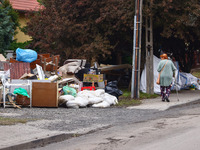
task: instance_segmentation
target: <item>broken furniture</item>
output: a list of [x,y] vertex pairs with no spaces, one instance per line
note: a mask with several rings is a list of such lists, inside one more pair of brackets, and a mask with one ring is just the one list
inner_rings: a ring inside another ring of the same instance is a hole
[[[30,105],[28,106],[32,107],[32,97],[31,99],[32,91],[32,85],[30,80],[16,80],[14,79],[10,81],[12,82],[9,82],[4,79],[2,79],[3,91],[3,107],[5,108],[7,106],[6,103],[6,94],[9,93],[13,93],[14,89],[17,88],[21,88],[19,87],[26,89],[28,92],[29,90],[30,100]],[[10,92],[7,92],[8,91]]]
[[40,62],[42,67],[44,71],[45,74],[47,70],[48,71],[55,72],[56,76],[57,74],[57,70],[58,68],[59,58],[61,56],[57,55],[54,56],[53,54],[50,58],[50,55],[48,58],[48,55],[39,55],[40,59]]

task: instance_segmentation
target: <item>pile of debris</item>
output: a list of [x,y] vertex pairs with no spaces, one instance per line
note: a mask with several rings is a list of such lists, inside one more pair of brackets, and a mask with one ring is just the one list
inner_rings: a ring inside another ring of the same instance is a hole
[[98,67],[96,62],[93,67],[83,59],[67,59],[61,67],[58,66],[59,62],[59,55],[52,55],[48,53],[44,54],[38,54],[34,50],[28,49],[22,49],[18,48],[16,51],[16,58],[10,58],[7,61],[2,54],[0,57],[0,76],[1,80],[0,97],[0,101],[4,108],[13,106],[20,108],[25,106],[34,107],[63,107],[70,108],[93,107],[109,107],[118,103],[118,97],[123,94],[117,87],[117,81],[112,81],[107,83],[105,76]]

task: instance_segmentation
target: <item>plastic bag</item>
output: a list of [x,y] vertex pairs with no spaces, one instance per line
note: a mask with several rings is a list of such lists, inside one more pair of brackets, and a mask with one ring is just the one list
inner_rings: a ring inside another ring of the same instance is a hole
[[77,94],[75,89],[68,86],[64,86],[63,89],[65,95],[71,95],[75,97],[76,97]]
[[13,93],[16,94],[26,96],[29,98],[30,98],[30,97],[27,92],[26,89],[20,88],[16,88]]
[[122,91],[117,88],[117,81],[113,81],[109,82],[105,88],[105,92],[114,96],[117,97],[118,100],[118,97],[122,95],[124,93]]
[[29,62],[30,63],[36,60],[37,58],[37,52],[36,52],[33,50],[29,49],[25,49],[17,48],[16,53],[16,60],[18,61]]
[[99,97],[104,94],[105,94],[105,90],[103,89],[98,89],[95,91],[95,95],[98,97]]

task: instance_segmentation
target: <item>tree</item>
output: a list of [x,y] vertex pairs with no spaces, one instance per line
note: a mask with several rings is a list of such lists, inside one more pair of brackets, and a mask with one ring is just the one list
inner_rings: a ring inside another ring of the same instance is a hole
[[42,10],[32,18],[28,24],[28,34],[33,37],[33,42],[31,46],[34,48],[38,47],[44,51],[48,52],[61,54],[61,56],[65,55],[65,59],[70,58],[85,58],[90,61],[102,61],[111,56],[111,53],[118,53],[131,52],[129,48],[131,47],[132,43],[133,11],[133,6],[132,1],[119,0],[108,0],[110,1],[102,0],[95,1],[91,0],[65,0],[67,1],[59,0],[50,0],[46,1],[42,1],[46,8]]
[[173,55],[180,65],[181,70],[185,72],[189,72],[193,64],[193,56],[194,52],[199,48],[200,44],[200,33],[199,28],[200,24],[200,4],[198,0],[161,0],[163,1],[158,0],[154,0],[154,4],[152,7],[153,11],[152,11],[154,18],[154,49],[160,49],[160,48],[165,50],[169,53],[173,53]]
[[[112,60],[116,60],[117,56],[132,56],[133,38],[134,4],[134,0],[55,0],[39,0],[46,8],[42,10],[31,19],[27,26],[29,35],[33,37],[31,48],[39,48],[43,52],[47,52],[59,54],[65,59],[70,58],[85,58],[89,61],[94,61],[105,62],[108,58],[112,57]],[[154,54],[158,56],[159,55],[157,50],[161,48],[165,50],[169,53],[173,53],[174,57],[179,61],[182,70],[186,72],[190,71],[192,65],[193,53],[199,46],[200,35],[199,31],[200,21],[199,16],[200,14],[199,9],[200,5],[198,0],[153,0],[154,4],[152,6],[152,10],[150,10],[146,7],[147,3],[144,6],[143,12],[144,17],[149,14],[153,14],[154,50]],[[144,48],[144,41],[142,44],[142,48]],[[141,51],[145,54],[145,49]],[[147,0],[143,2],[148,2],[151,0]],[[113,64],[115,62],[109,62]]]
[[8,0],[0,0],[0,47],[1,53],[4,53],[4,49],[5,50],[9,47],[13,37],[14,36],[16,27],[19,25],[18,22],[18,16],[17,12],[14,11],[11,6]]

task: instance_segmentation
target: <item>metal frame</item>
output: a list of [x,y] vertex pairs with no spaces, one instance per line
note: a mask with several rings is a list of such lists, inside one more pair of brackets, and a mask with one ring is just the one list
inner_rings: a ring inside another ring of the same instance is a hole
[[[16,83],[10,83],[5,81],[1,83],[3,83],[3,106],[5,109],[6,105],[6,100],[5,102],[6,96],[6,88],[9,88],[11,86],[19,86],[20,87],[25,86],[29,86],[29,90],[30,100],[30,105],[29,105],[31,109],[32,105],[32,82],[29,80],[24,80],[28,82],[29,83],[23,83],[25,84],[21,83],[22,84]],[[21,81],[23,81],[22,79]]]

